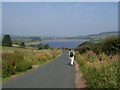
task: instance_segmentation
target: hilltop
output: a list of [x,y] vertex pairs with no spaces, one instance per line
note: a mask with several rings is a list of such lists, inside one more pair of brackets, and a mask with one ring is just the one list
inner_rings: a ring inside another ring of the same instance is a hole
[[118,31],[113,31],[111,32],[105,32],[97,34],[94,34],[82,36],[69,37],[66,37],[66,39],[90,39],[99,38],[103,39],[110,36],[117,36],[118,35]]

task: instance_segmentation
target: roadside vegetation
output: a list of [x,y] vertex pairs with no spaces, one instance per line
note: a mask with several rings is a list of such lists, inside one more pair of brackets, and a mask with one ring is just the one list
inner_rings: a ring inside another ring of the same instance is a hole
[[[13,75],[17,75],[15,74],[26,71],[37,67],[42,64],[51,60],[58,56],[60,54],[60,50],[51,48],[50,49],[49,45],[45,45],[40,47],[35,47],[25,46],[25,42],[20,41],[22,42],[21,43],[19,42],[20,43],[16,46],[14,46],[12,45],[17,43],[12,42],[10,35],[5,35],[2,41],[2,46],[0,46],[0,47],[2,51],[1,57],[2,59],[2,78],[7,78]],[[40,38],[36,37],[35,38],[31,37],[33,40],[34,42],[37,38],[37,40],[40,40]]]
[[29,46],[34,47],[38,48],[38,50],[48,49],[52,48],[47,44],[45,44],[45,45],[41,43],[39,44],[35,45],[37,44],[32,44]]
[[117,38],[119,37],[109,37],[104,40],[104,41],[96,43],[87,41],[81,44],[76,50],[77,50],[76,61],[79,65],[81,72],[82,70],[83,76],[83,77],[86,81],[87,87],[90,88],[116,88],[120,87],[120,77],[119,66],[119,62],[118,58],[120,53],[120,39]]
[[36,65],[40,65],[54,58],[58,55],[60,54],[59,50],[55,49],[37,50],[29,49],[25,49],[13,47],[2,47],[2,77],[5,78],[15,74],[19,72],[21,72],[31,69]]

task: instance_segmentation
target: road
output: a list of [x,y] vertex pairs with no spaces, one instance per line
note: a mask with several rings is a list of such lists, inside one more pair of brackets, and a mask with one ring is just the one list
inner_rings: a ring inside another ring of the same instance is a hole
[[51,62],[42,66],[38,67],[38,68],[33,70],[29,72],[27,72],[21,75],[16,77],[9,80],[4,83],[3,84],[3,88],[75,88],[74,81],[75,83],[74,79],[75,73],[75,67],[70,65],[70,61],[68,57],[68,52],[63,52],[62,55],[57,58]]

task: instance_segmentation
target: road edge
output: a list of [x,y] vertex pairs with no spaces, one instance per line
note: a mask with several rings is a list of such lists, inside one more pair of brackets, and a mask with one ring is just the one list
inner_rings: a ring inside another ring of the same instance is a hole
[[31,72],[34,70],[36,70],[36,69],[45,65],[55,60],[62,55],[62,52],[61,52],[57,55],[56,56],[56,57],[48,60],[48,61],[45,62],[36,66],[37,67],[32,67],[31,69],[21,72],[16,73],[16,74],[6,78],[3,80],[2,78],[2,84],[5,83],[7,83],[5,82],[11,79],[15,78],[26,73]]
[[86,88],[87,87],[86,82],[83,78],[83,74],[81,73],[79,67],[80,69],[79,64],[76,63],[78,62],[74,61],[75,65],[75,72],[76,70],[75,77],[75,88]]

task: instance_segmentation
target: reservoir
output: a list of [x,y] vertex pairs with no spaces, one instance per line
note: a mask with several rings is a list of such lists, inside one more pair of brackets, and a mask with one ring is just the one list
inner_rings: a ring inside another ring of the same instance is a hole
[[55,48],[63,48],[61,47],[66,48],[75,48],[79,45],[85,41],[88,41],[88,39],[64,39],[62,40],[52,40],[42,41],[41,43],[45,45],[46,44],[48,44],[50,47]]

